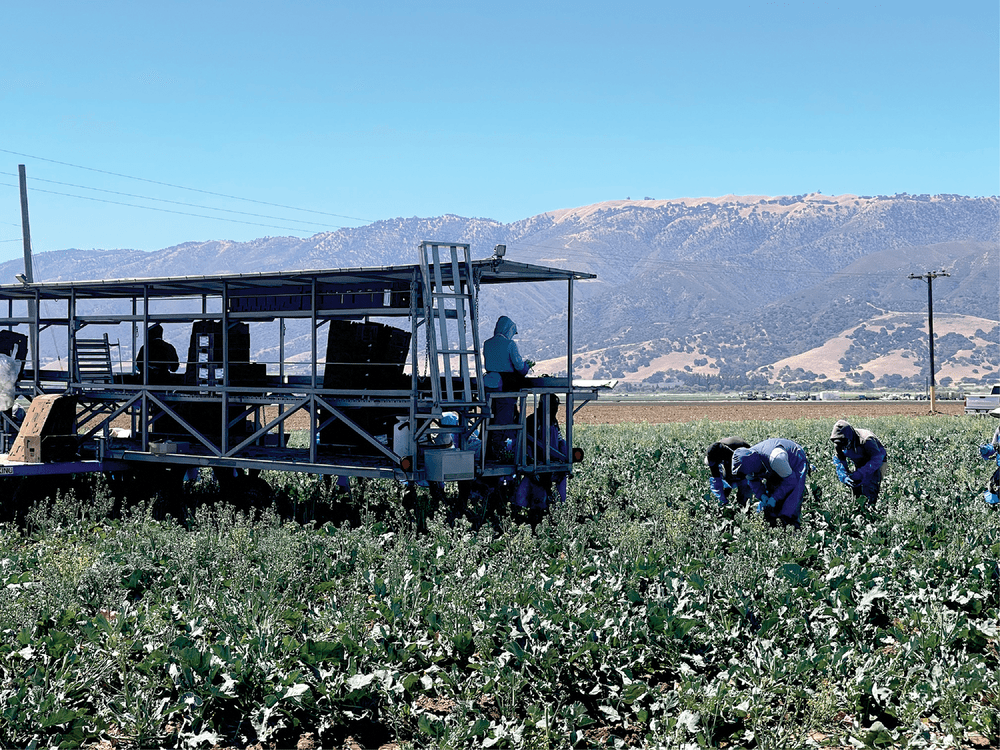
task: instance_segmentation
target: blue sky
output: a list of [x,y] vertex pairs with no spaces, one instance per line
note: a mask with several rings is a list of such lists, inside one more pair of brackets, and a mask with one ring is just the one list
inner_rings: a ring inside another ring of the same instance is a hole
[[4,3],[0,85],[0,261],[21,256],[17,166],[26,164],[33,249],[36,253],[72,247],[158,249],[187,241],[309,234],[396,217],[454,214],[514,221],[543,212],[616,199],[671,198],[728,195],[947,193],[990,196],[1000,193],[1000,5],[995,0],[943,2],[563,2],[256,2],[74,2]]

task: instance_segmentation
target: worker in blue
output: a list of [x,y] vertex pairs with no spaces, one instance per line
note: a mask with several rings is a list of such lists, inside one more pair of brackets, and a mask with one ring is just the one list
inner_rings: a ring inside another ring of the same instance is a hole
[[[838,480],[850,488],[855,498],[866,497],[868,508],[874,507],[878,500],[883,474],[883,465],[887,458],[886,450],[877,437],[869,430],[853,427],[845,420],[838,420],[834,425],[830,438],[835,451],[833,461]],[[849,471],[848,461],[852,462],[855,470]]]
[[734,451],[732,461],[732,474],[739,479],[745,478],[752,492],[760,501],[758,509],[771,525],[790,525],[799,528],[801,507],[804,496],[809,465],[805,450],[795,442],[784,438],[771,438],[748,448],[738,448]]
[[750,444],[742,438],[730,436],[713,443],[708,449],[706,459],[710,474],[709,484],[711,493],[722,507],[730,503],[732,488],[737,488],[737,497],[739,504],[745,505],[750,498],[752,493],[745,478],[737,479],[732,473],[732,457],[736,448],[751,448]]
[[[528,444],[527,459],[537,468],[545,469],[546,464],[571,462],[570,453],[558,421],[559,397],[551,393],[541,395],[534,412],[526,417],[525,422]],[[548,501],[553,489],[560,502],[565,502],[567,497],[567,473],[543,472],[529,473],[522,477],[512,501],[514,505],[522,508],[544,510],[548,508]]]
[[[493,336],[483,344],[483,365],[486,372],[484,382],[485,390],[495,392],[511,392],[520,390],[525,377],[535,363],[529,359],[523,359],[513,338],[517,333],[517,327],[508,316],[500,316],[496,323]],[[511,452],[517,436],[517,430],[491,430],[487,443],[487,455],[492,458],[513,458]],[[490,424],[509,425],[518,423],[519,417],[518,403],[516,398],[494,398]]]
[[531,359],[523,360],[516,343],[513,339],[517,334],[517,328],[514,322],[507,316],[500,316],[495,325],[494,335],[484,343],[483,349],[484,359],[484,368],[487,373],[497,373],[501,375],[505,390],[517,390],[520,386],[520,382],[535,364]]
[[[1000,426],[998,426],[990,442],[979,447],[981,457],[985,460],[995,460],[998,467],[991,476],[987,490],[984,494],[984,499],[988,505],[995,506],[1000,505]],[[989,415],[1000,419],[1000,408],[990,410]]]

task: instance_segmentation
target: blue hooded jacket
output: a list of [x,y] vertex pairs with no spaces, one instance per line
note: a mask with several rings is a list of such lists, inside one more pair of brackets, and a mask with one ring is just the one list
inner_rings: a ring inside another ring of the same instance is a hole
[[774,498],[775,514],[798,519],[804,494],[808,463],[804,449],[793,441],[781,438],[771,438],[755,445],[748,449],[740,448],[733,451],[732,470],[735,475],[746,478],[752,492],[760,499],[767,495]]
[[506,316],[501,316],[497,321],[493,336],[483,344],[484,367],[487,372],[508,373],[515,372],[525,376],[530,368],[520,354],[516,343],[512,339],[517,333],[517,328],[513,321]]

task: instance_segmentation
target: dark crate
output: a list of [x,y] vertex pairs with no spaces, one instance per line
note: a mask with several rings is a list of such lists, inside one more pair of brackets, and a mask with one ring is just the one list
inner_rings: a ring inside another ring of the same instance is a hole
[[386,382],[399,376],[409,354],[410,333],[379,323],[357,323],[336,320],[330,322],[323,387],[332,389],[375,390],[387,388]]
[[[220,363],[223,361],[223,321],[195,321],[192,326],[192,330],[188,354],[188,364],[197,364],[199,352],[208,352],[208,361]],[[249,326],[245,323],[239,322],[230,325],[228,334],[229,344],[229,359],[230,363],[243,362],[249,362],[250,341]]]

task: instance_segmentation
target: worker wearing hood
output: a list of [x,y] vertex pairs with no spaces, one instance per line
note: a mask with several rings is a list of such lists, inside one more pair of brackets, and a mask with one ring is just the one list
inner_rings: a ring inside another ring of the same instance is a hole
[[[544,469],[546,464],[559,463],[569,463],[571,459],[566,441],[563,437],[557,418],[560,402],[558,396],[550,393],[542,395],[536,404],[536,410],[525,418],[525,432],[528,442],[527,460],[535,463],[536,468]],[[567,472],[542,472],[525,474],[518,486],[512,501],[514,505],[531,511],[546,510],[553,488],[560,502],[565,502],[567,495]],[[537,515],[529,513],[529,518],[539,519]]]
[[[525,376],[534,365],[533,361],[523,359],[513,338],[517,333],[516,325],[508,316],[501,316],[496,323],[493,336],[484,343],[483,352],[485,374],[484,385],[487,391],[511,392],[520,390]],[[489,456],[496,459],[511,460],[515,451],[518,430],[490,430],[487,446]],[[490,424],[507,425],[519,424],[520,415],[516,398],[493,398]]]
[[[507,316],[501,316],[496,323],[493,336],[484,343],[483,351],[484,357],[484,368],[489,373],[498,373],[502,376],[509,373],[524,377],[535,363],[533,361],[523,359],[516,343],[513,339],[517,332],[517,328],[514,322]],[[508,378],[504,377],[505,384]]]
[[[136,358],[136,367],[140,375],[144,374],[144,363],[148,363],[147,383],[152,384],[169,384],[171,380],[171,374],[177,371],[179,367],[178,355],[173,345],[163,339],[163,327],[158,322],[147,330],[146,345],[140,348]],[[147,345],[149,352],[147,357],[146,352]]]
[[[872,431],[853,427],[845,420],[838,420],[834,425],[830,438],[835,450],[833,462],[839,480],[850,488],[855,498],[866,497],[869,508],[877,504],[883,473],[883,465],[887,457],[887,451]],[[846,461],[852,461],[855,471],[850,471]]]
[[806,478],[809,471],[809,463],[804,449],[793,441],[781,438],[771,438],[748,448],[738,448],[734,451],[732,461],[732,473],[738,479],[745,478],[751,491],[760,501],[758,508],[769,523],[799,527],[801,507],[805,492]]
[[733,436],[722,439],[712,444],[707,451],[706,460],[710,473],[709,485],[711,493],[718,501],[720,506],[728,505],[733,487],[737,488],[737,497],[740,504],[745,504],[752,494],[745,478],[737,479],[734,475],[731,468],[733,454],[736,448],[751,448],[750,444],[741,438]]

